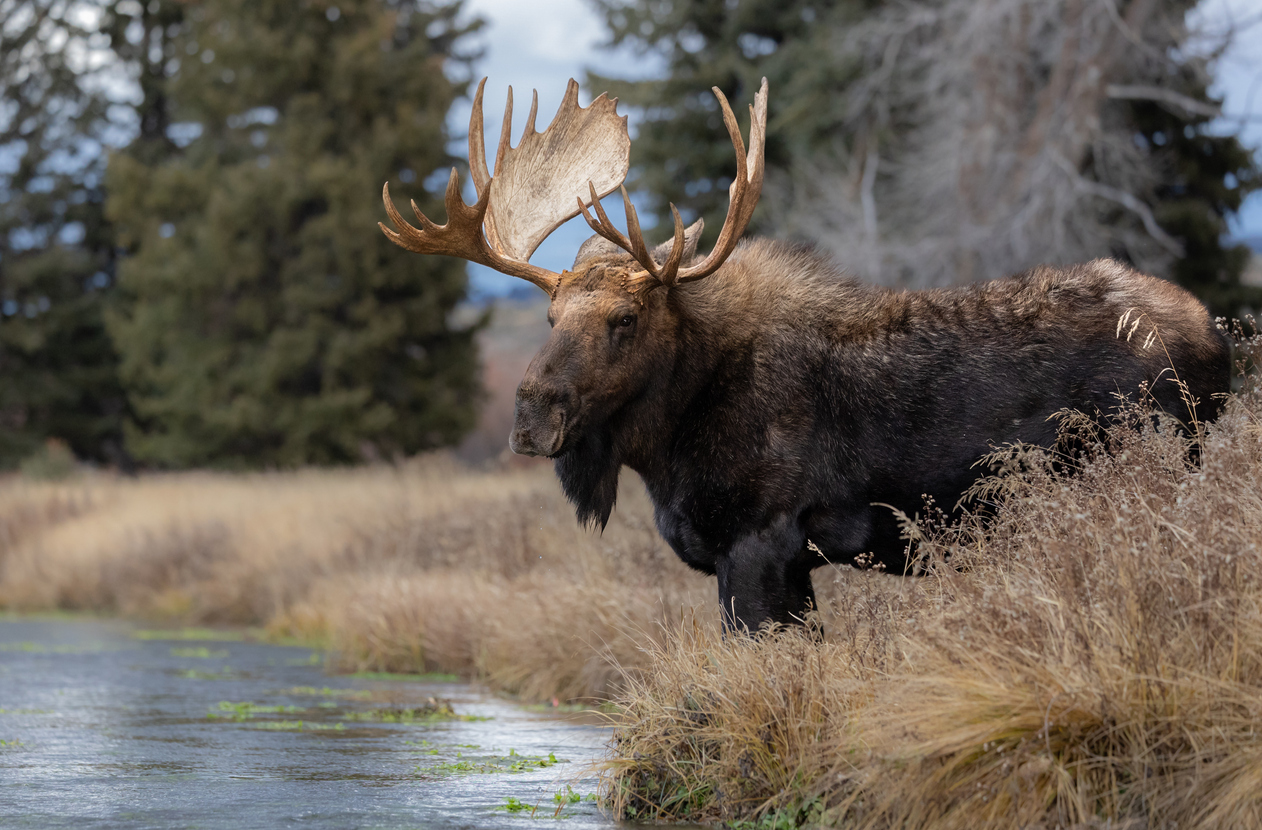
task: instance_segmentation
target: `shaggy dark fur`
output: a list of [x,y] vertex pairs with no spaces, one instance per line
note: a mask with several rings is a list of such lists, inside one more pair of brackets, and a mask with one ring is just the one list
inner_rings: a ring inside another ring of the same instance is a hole
[[581,521],[604,525],[612,509],[621,466],[640,473],[654,502],[658,529],[686,564],[717,577],[725,623],[755,629],[765,621],[792,623],[813,603],[810,571],[826,560],[846,564],[866,553],[892,573],[905,572],[905,546],[888,504],[913,515],[928,496],[948,510],[982,471],[973,464],[996,445],[1018,441],[1048,446],[1056,439],[1055,412],[1067,407],[1095,413],[1116,407],[1118,394],[1137,396],[1145,383],[1155,404],[1186,423],[1192,417],[1179,394],[1175,373],[1197,399],[1196,419],[1212,419],[1229,384],[1229,346],[1197,300],[1173,285],[1106,259],[1066,268],[1043,267],[991,283],[920,292],[896,292],[855,282],[810,250],[763,240],[744,243],[718,272],[699,282],[651,292],[642,305],[621,287],[624,276],[639,267],[627,257],[590,243],[564,278],[548,312],[555,330],[520,384],[512,445],[515,451],[551,456]]

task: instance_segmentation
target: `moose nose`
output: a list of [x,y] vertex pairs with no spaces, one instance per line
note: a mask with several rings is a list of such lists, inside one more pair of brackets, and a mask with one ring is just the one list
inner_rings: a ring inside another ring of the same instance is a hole
[[517,391],[514,424],[509,443],[510,449],[517,454],[541,456],[553,456],[560,452],[565,439],[571,395],[550,385],[524,381]]

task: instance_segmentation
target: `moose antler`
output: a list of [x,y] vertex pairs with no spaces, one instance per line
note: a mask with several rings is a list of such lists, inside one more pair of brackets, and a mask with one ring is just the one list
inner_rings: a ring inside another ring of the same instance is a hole
[[626,117],[616,115],[617,100],[601,95],[586,108],[578,106],[578,83],[571,79],[557,114],[543,134],[534,131],[538,100],[536,92],[522,138],[516,148],[511,147],[512,91],[510,86],[493,175],[487,170],[482,107],[485,77],[476,92],[469,128],[469,164],[478,200],[470,206],[461,198],[458,172],[453,168],[444,199],[449,221],[441,226],[431,221],[411,202],[421,228],[410,225],[396,210],[386,185],[382,190],[386,211],[397,231],[378,223],[389,239],[409,251],[460,257],[527,280],[554,295],[561,275],[529,264],[528,259],[547,236],[582,209],[585,190],[602,197],[620,186],[628,170],[630,141]]
[[748,225],[760,196],[763,178],[768,85],[765,77],[751,108],[750,146],[747,154],[736,119],[725,96],[718,87],[712,88],[721,106],[724,122],[733,143],[737,159],[737,174],[729,189],[729,210],[714,249],[703,261],[687,267],[680,267],[685,246],[685,235],[682,219],[674,204],[670,205],[674,222],[674,238],[671,251],[665,262],[659,265],[653,258],[644,242],[637,215],[624,187],[622,193],[629,237],[621,233],[610,221],[597,198],[594,183],[588,190],[596,216],[594,220],[581,198],[578,206],[588,224],[596,233],[630,253],[645,270],[629,277],[626,288],[637,295],[660,285],[668,287],[702,278],[716,271],[732,252]]

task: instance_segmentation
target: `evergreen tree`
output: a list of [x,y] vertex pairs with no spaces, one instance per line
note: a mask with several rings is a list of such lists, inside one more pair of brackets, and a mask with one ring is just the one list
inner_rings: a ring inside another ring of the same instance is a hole
[[179,67],[177,38],[182,29],[186,3],[175,0],[109,0],[104,6],[99,31],[107,37],[114,57],[135,82],[139,97],[132,110],[134,136],[127,148],[127,154],[153,164],[174,154],[177,148],[168,131],[171,125],[167,90],[169,78]]
[[[674,202],[688,219],[702,215],[706,220],[704,247],[716,238],[727,211],[727,192],[734,170],[733,155],[712,88],[718,86],[733,104],[743,131],[749,128],[744,103],[751,102],[765,76],[772,90],[769,106],[766,160],[770,168],[785,168],[794,158],[815,153],[834,142],[854,140],[844,107],[838,106],[838,93],[858,79],[863,68],[859,60],[831,54],[834,31],[852,24],[880,4],[877,0],[683,0],[665,3],[648,0],[594,0],[609,26],[611,47],[629,47],[644,54],[655,52],[666,56],[669,71],[665,78],[631,82],[590,73],[586,84],[593,90],[608,90],[627,105],[642,109],[635,146],[637,165],[631,176],[635,187],[647,192],[650,209],[660,217],[669,217],[668,204]],[[774,227],[759,210],[753,222],[754,229]]]
[[89,48],[101,47],[76,21],[76,4],[55,0],[0,0],[0,466],[10,466],[51,438],[62,440],[81,458],[119,461],[124,398],[116,374],[117,360],[105,332],[102,310],[112,282],[112,244],[103,213],[103,139],[108,128],[106,99],[90,86]]
[[[1144,100],[1131,107],[1130,119],[1163,173],[1153,193],[1155,218],[1168,233],[1182,243],[1185,252],[1173,262],[1172,279],[1197,295],[1216,316],[1235,317],[1245,310],[1262,311],[1262,289],[1240,283],[1252,253],[1246,245],[1225,245],[1228,216],[1238,210],[1247,195],[1262,186],[1262,172],[1255,157],[1232,135],[1219,135],[1212,127],[1214,105],[1188,110],[1179,105]],[[1179,78],[1182,94],[1192,101],[1216,104],[1209,97],[1202,77],[1186,72]]]
[[178,155],[154,161],[143,153],[120,153],[110,160],[108,209],[127,255],[120,265],[120,286],[127,300],[110,321],[135,417],[127,443],[137,457],[156,464],[252,466],[350,462],[377,453],[411,452],[453,442],[471,425],[478,392],[473,329],[453,329],[449,316],[465,292],[464,263],[412,255],[390,244],[379,231],[381,183],[391,179],[396,193],[412,195],[428,215],[442,215],[441,201],[422,188],[433,172],[447,166],[445,115],[464,88],[458,42],[470,28],[457,22],[459,3],[438,5],[414,0],[212,0],[189,7],[170,45],[179,59],[162,88],[168,135],[184,145]]

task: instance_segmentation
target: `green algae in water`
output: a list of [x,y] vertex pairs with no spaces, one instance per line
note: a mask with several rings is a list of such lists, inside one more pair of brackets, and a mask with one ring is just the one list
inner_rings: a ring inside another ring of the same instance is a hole
[[[564,790],[556,792],[551,799],[556,806],[549,817],[556,819],[569,818],[571,814],[564,813],[565,808],[571,805],[580,803],[584,800],[596,801],[595,794],[589,794],[586,798],[581,794],[573,790],[571,786],[567,784]],[[540,804],[531,804],[516,797],[508,796],[503,804],[496,808],[512,814],[528,813],[531,818],[545,817],[539,815]]]
[[[352,711],[341,713],[340,718],[345,721],[390,724],[420,724],[451,721],[485,721],[491,718],[457,714],[447,701],[430,698],[426,703],[413,707],[378,708],[361,711]],[[338,707],[333,701],[320,701],[313,708],[287,704],[262,704],[249,701],[220,701],[207,715],[207,719],[240,722],[250,722],[261,728],[298,728],[291,725],[296,721],[286,721],[290,726],[269,725],[259,720],[260,716],[308,713],[316,717]],[[309,724],[308,728],[321,728]]]
[[431,697],[423,704],[413,707],[378,708],[360,712],[348,713],[345,718],[352,720],[386,723],[430,723],[440,721],[453,721],[476,722],[489,720],[489,718],[473,715],[463,715],[456,713],[448,701]]
[[235,721],[242,721],[251,720],[255,715],[264,714],[292,714],[305,711],[302,707],[290,705],[266,705],[249,702],[240,702],[220,701],[216,710],[209,711],[207,719],[223,719]]
[[187,648],[174,647],[170,649],[170,656],[184,658],[211,659],[222,659],[227,657],[229,653],[226,649],[214,650],[202,646],[200,647],[185,647]]
[[275,694],[290,696],[314,696],[363,700],[371,699],[373,693],[368,690],[349,689],[324,687],[320,688],[312,686],[295,686],[287,689],[277,690]]
[[225,665],[219,672],[209,671],[205,671],[198,669],[189,669],[177,672],[175,675],[186,679],[199,680],[240,680],[245,676],[242,674]]
[[344,723],[329,724],[300,720],[294,721],[257,721],[250,724],[252,728],[275,731],[343,731],[347,728]]
[[519,773],[548,768],[557,764],[568,763],[567,759],[559,759],[551,752],[547,756],[521,755],[511,748],[508,756],[485,755],[466,758],[458,752],[456,760],[427,766],[418,765],[415,770],[416,775],[429,776],[439,776],[455,774],[478,774]]
[[216,708],[207,713],[207,719],[249,724],[252,728],[276,731],[341,731],[346,728],[343,723],[329,724],[306,719],[296,720],[259,720],[258,716],[299,714],[308,711],[302,707],[290,705],[274,705],[243,702],[221,701]]
[[505,804],[500,808],[510,813],[518,813],[528,810],[533,814],[536,809],[536,807],[511,796],[506,799]]
[[317,652],[312,652],[307,658],[297,659],[290,659],[285,661],[285,665],[290,666],[315,666],[323,664],[323,658],[321,654]]

